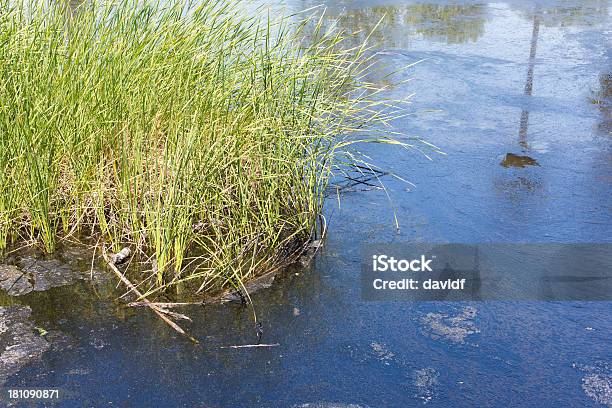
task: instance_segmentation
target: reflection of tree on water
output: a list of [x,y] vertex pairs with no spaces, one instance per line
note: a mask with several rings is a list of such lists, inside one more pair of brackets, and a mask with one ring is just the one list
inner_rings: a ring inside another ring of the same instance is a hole
[[[538,39],[541,24],[548,27],[587,26],[603,23],[607,20],[608,12],[608,0],[585,0],[578,2],[562,2],[564,1],[553,2],[551,6],[539,0],[535,2],[525,2],[524,5],[514,3],[511,7],[515,9],[519,9],[521,14],[526,18],[532,19],[532,33],[526,83],[524,90],[524,95],[531,96],[533,89],[533,79]],[[529,111],[526,109],[522,109],[519,128],[519,144],[528,150],[527,134],[529,122]]]
[[[608,1],[594,0],[564,2],[560,1],[556,2],[536,0],[521,4],[513,3],[509,6],[518,11],[525,18],[531,20],[531,39],[529,45],[529,55],[527,63],[526,78],[523,91],[524,103],[528,105],[528,101],[534,91],[534,70],[536,63],[538,40],[543,27],[589,26],[599,24],[604,24],[608,17]],[[500,164],[505,167],[524,168],[518,175],[516,170],[502,175],[496,186],[508,199],[522,204],[527,196],[537,196],[544,188],[540,172],[532,166],[538,166],[537,161],[528,156],[508,153]],[[531,149],[528,131],[529,123],[529,109],[526,105],[522,110],[520,116],[518,135],[518,142],[522,149],[523,154]],[[610,81],[605,79],[605,75],[600,77],[601,90],[600,94],[605,95],[607,88],[609,93]]]
[[[526,79],[523,93],[526,98],[531,97],[533,92],[533,86],[534,72],[540,28],[541,16],[539,10],[536,8],[532,15],[532,29]],[[506,192],[509,198],[515,200],[522,196],[520,194],[526,192],[530,194],[537,192],[542,188],[541,182],[537,176],[529,173],[529,176],[524,174],[513,180],[506,180],[500,183],[500,187]],[[516,155],[512,153],[507,153],[500,165],[507,168],[509,167],[522,168],[529,166],[539,166],[536,160],[526,155]],[[527,137],[529,122],[529,110],[523,107],[520,118],[518,142],[524,152],[528,152],[530,148]]]
[[[533,17],[532,32],[530,44],[530,48],[526,80],[523,93],[525,97],[531,97],[533,90],[533,85],[534,71],[540,25],[540,16],[538,12],[534,12]],[[527,166],[539,165],[536,160],[526,155],[518,155],[511,153],[507,153],[505,157],[500,164],[504,167],[518,167],[523,168]],[[529,109],[523,108],[521,112],[519,127],[519,138],[518,143],[523,148],[523,152],[529,151],[530,147],[527,141],[527,136],[529,121]],[[531,186],[530,183],[519,182],[518,186]]]
[[[518,10],[526,19],[532,19],[535,13],[539,14],[541,22],[545,27],[565,27],[590,26],[603,23],[607,20],[608,12],[608,0],[553,1],[555,2],[538,0],[534,1],[526,1],[522,4],[512,3],[511,7]],[[537,12],[534,12],[535,5]]]
[[[422,36],[429,39],[443,41],[450,44],[463,43],[469,41],[476,41],[484,32],[484,26],[486,14],[486,5],[441,5],[417,4],[400,6],[381,6],[359,9],[349,9],[339,15],[330,14],[326,17],[351,33],[360,32],[353,40],[354,45],[360,45],[372,32],[371,40],[390,48],[408,48],[411,38]],[[380,26],[374,30],[380,21]],[[336,22],[337,17],[341,18]]]
[[406,16],[406,23],[416,27],[416,32],[430,38],[444,38],[448,44],[464,43],[470,41],[475,42],[478,38],[484,34],[485,11],[483,5],[415,5],[409,7],[410,11]]
[[[533,18],[533,25],[528,66],[527,76],[523,94],[531,97],[533,89],[533,78],[535,61],[537,49],[537,44],[539,33],[540,21],[540,17],[538,13],[534,13]],[[529,117],[529,111],[525,109],[522,109],[519,130],[519,144],[526,149],[530,149],[526,140]]]

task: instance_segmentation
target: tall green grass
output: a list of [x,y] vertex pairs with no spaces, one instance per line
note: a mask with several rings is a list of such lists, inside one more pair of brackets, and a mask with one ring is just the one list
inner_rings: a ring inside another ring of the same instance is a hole
[[314,233],[324,198],[324,192],[339,154],[350,144],[343,136],[383,124],[392,114],[376,96],[378,91],[362,80],[372,62],[366,43],[356,48],[345,47],[347,33],[323,27],[322,19],[268,18],[260,12],[248,17],[233,0],[189,4],[181,1],[156,3],[136,1],[86,2],[73,11],[59,1],[0,0],[0,248],[23,240],[53,252],[58,241],[70,237],[94,236],[116,249],[128,244],[151,262],[152,278],[158,288],[190,280],[201,291],[221,282],[237,284],[253,274],[265,272],[287,261]]

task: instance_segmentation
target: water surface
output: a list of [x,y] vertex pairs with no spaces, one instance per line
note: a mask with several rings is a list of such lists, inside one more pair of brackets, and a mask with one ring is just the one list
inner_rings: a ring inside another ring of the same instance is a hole
[[[278,277],[272,287],[254,294],[255,311],[264,328],[262,342],[281,344],[271,348],[233,350],[220,347],[257,342],[250,311],[237,304],[190,308],[184,311],[194,319],[187,329],[203,342],[196,346],[178,336],[146,311],[122,309],[110,293],[93,292],[87,282],[30,295],[18,301],[31,306],[38,325],[65,333],[73,342],[61,352],[50,352],[9,379],[7,387],[59,387],[66,395],[60,406],[117,406],[252,407],[333,406],[403,407],[427,405],[445,407],[501,406],[612,406],[612,310],[610,302],[365,302],[360,299],[359,263],[363,244],[393,242],[529,243],[612,242],[612,167],[611,132],[612,21],[609,1],[426,2],[380,0],[326,2],[330,25],[336,16],[348,16],[339,22],[349,30],[367,32],[386,16],[375,36],[380,63],[388,73],[419,60],[425,60],[397,78],[414,80],[391,88],[390,97],[403,98],[415,92],[410,109],[414,114],[395,123],[406,136],[422,136],[448,153],[427,158],[382,144],[363,147],[376,164],[414,183],[415,187],[388,177],[386,183],[391,202],[381,190],[343,192],[340,204],[330,198],[325,210],[330,230],[324,247],[309,270],[289,270]],[[283,6],[297,11],[314,5],[314,1],[287,1]],[[398,216],[400,231],[394,227],[393,210]]]

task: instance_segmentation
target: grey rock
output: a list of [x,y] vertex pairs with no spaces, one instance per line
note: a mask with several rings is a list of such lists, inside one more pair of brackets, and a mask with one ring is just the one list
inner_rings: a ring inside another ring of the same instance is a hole
[[33,291],[45,291],[53,288],[72,284],[79,280],[85,280],[92,279],[97,282],[101,282],[109,278],[95,267],[92,275],[90,271],[76,265],[72,265],[63,260],[55,259],[39,259],[29,256],[20,259],[15,265],[10,265],[0,264],[0,289],[2,289],[12,296],[19,296],[24,295]]
[[51,288],[67,285],[72,283],[79,278],[78,274],[71,268],[58,260],[41,260],[30,258],[27,259],[29,261],[23,269],[23,271],[31,276],[31,280],[34,285],[33,291],[45,291]]
[[30,276],[15,266],[11,265],[0,265],[0,287],[12,296],[18,296],[26,294],[32,291],[34,287],[31,281]]
[[37,334],[33,322],[30,320],[31,310],[28,306],[15,305],[7,307],[0,307],[0,385],[4,384],[9,377],[30,362],[39,359],[51,346],[49,342]]
[[119,265],[123,263],[130,257],[131,253],[131,252],[130,248],[126,247],[119,252],[112,257],[112,260],[115,265]]

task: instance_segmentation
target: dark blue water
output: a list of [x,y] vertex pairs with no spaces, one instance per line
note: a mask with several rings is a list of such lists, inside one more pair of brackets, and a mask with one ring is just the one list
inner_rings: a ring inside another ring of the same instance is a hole
[[[611,111],[612,37],[610,6],[608,1],[424,2],[392,1],[328,1],[330,20],[339,15],[349,16],[341,23],[351,30],[372,28],[383,15],[388,16],[376,37],[382,69],[391,72],[414,61],[426,59],[398,78],[415,80],[391,88],[389,97],[402,98],[415,93],[408,108],[413,114],[394,124],[407,136],[419,136],[440,147],[447,155],[432,155],[432,162],[420,154],[382,145],[362,146],[374,163],[412,182],[414,187],[388,176],[384,181],[391,201],[382,190],[343,192],[339,203],[331,197],[324,211],[330,227],[325,245],[309,271],[285,271],[270,288],[254,293],[255,310],[264,330],[262,343],[280,343],[277,347],[257,349],[221,349],[228,345],[256,343],[251,311],[235,304],[185,309],[194,321],[185,327],[203,342],[196,346],[178,336],[145,310],[126,310],[110,301],[108,292],[95,299],[86,285],[30,296],[34,316],[47,327],[60,330],[72,339],[70,347],[60,352],[47,352],[41,361],[29,365],[10,379],[6,386],[60,388],[64,397],[59,406],[180,407],[350,407],[408,407],[412,406],[455,407],[612,406],[612,303],[606,302],[367,302],[360,300],[360,263],[363,244],[392,242],[531,243],[612,242],[612,115]],[[315,3],[291,1],[286,6],[291,10],[307,8]],[[401,226],[395,229],[394,211]]]

